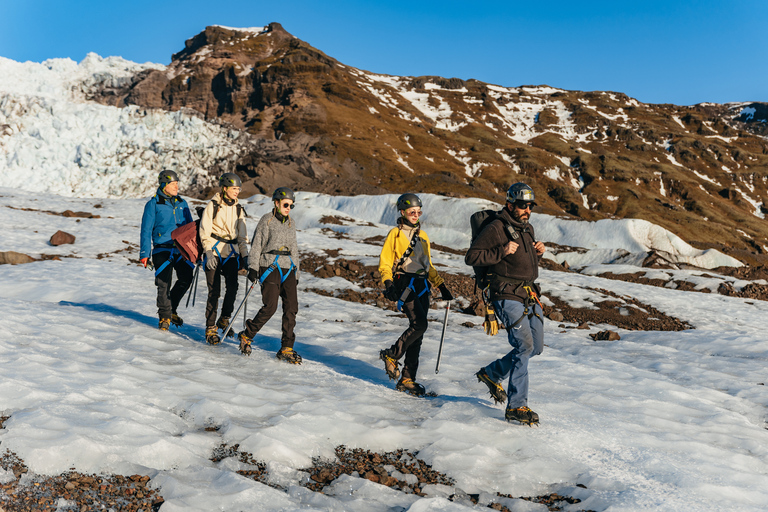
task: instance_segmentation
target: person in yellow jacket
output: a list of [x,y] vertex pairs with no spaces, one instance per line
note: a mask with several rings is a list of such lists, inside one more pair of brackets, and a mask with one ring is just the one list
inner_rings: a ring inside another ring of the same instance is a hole
[[[229,324],[238,290],[238,274],[239,270],[248,271],[248,241],[245,220],[246,215],[243,206],[238,203],[238,198],[241,188],[241,179],[235,173],[224,173],[220,178],[221,192],[215,194],[205,208],[200,220],[199,234],[203,248],[206,279],[208,287],[208,298],[206,308],[206,341],[213,346],[221,341],[217,329],[226,330]],[[223,275],[226,288],[220,316],[216,319],[221,288],[221,279]]]
[[[397,308],[409,318],[409,326],[391,347],[380,351],[380,357],[384,362],[386,372],[391,380],[397,380],[396,389],[417,396],[422,396],[425,392],[424,387],[416,382],[420,350],[423,337],[428,325],[427,317],[429,306],[430,284],[440,290],[442,300],[452,300],[453,297],[431,262],[429,237],[421,228],[419,220],[422,213],[422,202],[416,194],[407,193],[398,197],[397,208],[401,215],[397,222],[397,226],[390,231],[385,241],[380,255],[379,270],[385,289],[384,296],[389,300],[397,302]],[[402,375],[399,368],[399,360],[404,357]]]

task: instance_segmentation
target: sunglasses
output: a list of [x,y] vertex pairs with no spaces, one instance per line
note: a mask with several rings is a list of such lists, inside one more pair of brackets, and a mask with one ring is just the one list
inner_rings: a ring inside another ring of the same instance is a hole
[[525,209],[531,210],[536,206],[537,206],[535,202],[518,201],[514,201],[514,206],[518,209],[523,210],[527,210]]
[[420,216],[424,213],[420,210],[409,210],[405,211],[405,213],[406,216],[412,216],[414,215],[419,216]]
[[280,204],[281,209],[282,208],[287,208],[294,209],[295,205],[294,203],[286,203],[288,202]]

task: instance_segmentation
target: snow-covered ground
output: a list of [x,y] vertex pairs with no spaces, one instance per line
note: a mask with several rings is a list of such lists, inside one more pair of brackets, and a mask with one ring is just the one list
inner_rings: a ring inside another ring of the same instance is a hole
[[[255,338],[253,355],[244,358],[230,340],[212,348],[203,341],[205,282],[199,284],[196,306],[180,310],[186,325],[166,333],[158,331],[152,273],[134,264],[143,199],[68,198],[0,187],[0,251],[76,256],[0,268],[0,416],[11,416],[0,433],[0,450],[16,451],[34,473],[55,474],[68,470],[148,474],[165,499],[161,512],[229,510],[470,510],[436,495],[424,499],[361,480],[342,479],[324,496],[297,485],[314,457],[332,457],[337,445],[383,451],[406,447],[455,480],[464,492],[528,496],[556,492],[584,500],[566,510],[627,511],[764,511],[768,502],[768,429],[766,302],[632,284],[583,274],[541,271],[542,291],[579,300],[595,288],[634,298],[695,327],[682,332],[619,331],[621,341],[594,341],[587,335],[609,325],[581,331],[546,322],[544,354],[532,360],[530,406],[542,416],[538,429],[509,425],[472,374],[508,349],[504,335],[485,337],[476,317],[450,314],[440,374],[434,368],[441,325],[433,321],[423,344],[419,380],[439,397],[419,400],[394,391],[378,360],[378,351],[392,343],[406,325],[389,311],[305,292],[310,288],[355,287],[340,277],[325,280],[302,274],[296,348],[305,359],[300,367],[276,362],[280,331],[279,314]],[[299,246],[304,253],[339,248],[343,257],[375,263],[379,248],[361,240],[386,233],[394,220],[394,196],[348,198],[302,193],[293,214],[299,224]],[[567,223],[535,214],[532,219],[541,241],[635,254],[655,248],[683,258],[690,251],[656,228],[616,222],[607,241],[585,223]],[[436,244],[466,248],[468,215],[487,203],[425,196],[423,226]],[[211,463],[212,450],[225,442],[264,460],[287,493],[236,474],[243,464],[232,458]],[[251,227],[270,206],[266,198],[258,195],[245,201]],[[436,251],[437,268],[467,272],[460,256]],[[74,246],[50,247],[46,241],[59,228],[77,236]],[[46,213],[68,210],[100,214],[98,219],[67,218]],[[514,511],[541,511],[543,506],[516,500]],[[321,224],[324,215],[350,218],[343,226]],[[328,237],[328,227],[345,232],[349,238]],[[260,303],[257,296],[248,307],[252,315]]]

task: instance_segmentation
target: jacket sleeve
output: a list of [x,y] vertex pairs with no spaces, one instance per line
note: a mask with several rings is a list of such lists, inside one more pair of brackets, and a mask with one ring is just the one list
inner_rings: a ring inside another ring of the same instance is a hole
[[199,231],[201,243],[202,243],[204,252],[211,250],[216,241],[216,240],[212,238],[213,220],[213,201],[209,201],[204,210],[200,220]]
[[465,263],[470,266],[490,266],[494,265],[502,260],[504,256],[504,252],[505,238],[499,235],[499,230],[501,225],[501,221],[494,221],[485,228],[475,240],[465,255]]
[[248,246],[248,242],[246,222],[245,211],[242,207],[241,213],[236,222],[236,229],[238,244],[238,252],[241,257],[246,257],[249,253]]
[[146,203],[142,217],[140,236],[140,259],[151,256],[152,244],[152,237],[155,220],[155,202],[153,197]]
[[260,264],[261,255],[268,238],[268,216],[273,215],[269,213],[261,217],[254,232],[253,240],[251,244],[249,255],[249,267],[258,271]]
[[393,267],[396,261],[396,241],[399,229],[393,228],[389,233],[385,241],[380,255],[379,270],[382,284],[389,280],[393,280]]
[[434,267],[432,263],[431,256],[431,244],[428,236],[422,230],[422,238],[426,243],[427,255],[429,263],[428,274],[428,280],[434,287],[438,287],[444,283],[444,279],[442,278]]

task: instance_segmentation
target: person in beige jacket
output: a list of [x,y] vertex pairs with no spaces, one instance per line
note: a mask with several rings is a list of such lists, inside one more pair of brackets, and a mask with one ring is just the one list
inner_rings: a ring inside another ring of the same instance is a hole
[[[248,241],[245,220],[246,214],[242,205],[237,202],[241,187],[241,179],[235,173],[224,173],[219,180],[221,191],[215,194],[206,206],[201,217],[199,233],[205,255],[203,260],[208,288],[208,296],[206,308],[206,341],[213,346],[221,341],[217,329],[227,329],[233,311],[238,289],[238,274],[240,270],[246,271],[248,267]],[[222,275],[226,286],[220,317],[216,320]]]

